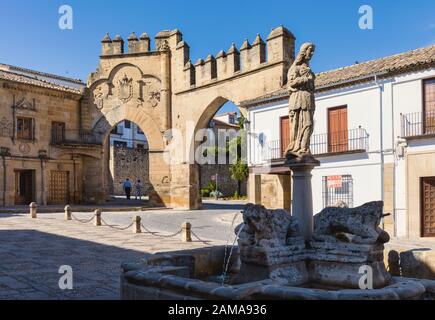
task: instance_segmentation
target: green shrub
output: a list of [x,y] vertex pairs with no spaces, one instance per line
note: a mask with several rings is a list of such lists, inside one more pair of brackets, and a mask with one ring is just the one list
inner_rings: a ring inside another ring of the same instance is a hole
[[201,196],[204,197],[209,197],[210,195],[210,191],[211,193],[210,189],[206,188],[202,188],[200,192],[201,192]]
[[210,181],[206,188],[206,189],[210,190],[210,192],[216,191],[216,182]]

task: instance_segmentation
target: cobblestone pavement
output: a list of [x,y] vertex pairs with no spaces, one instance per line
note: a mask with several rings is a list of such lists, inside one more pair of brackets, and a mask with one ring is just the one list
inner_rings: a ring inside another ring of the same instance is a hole
[[[28,215],[18,214],[0,214],[0,299],[119,299],[119,284],[120,266],[122,262],[131,261],[137,261],[152,253],[165,251],[182,250],[206,246],[201,242],[186,243],[181,242],[179,235],[173,238],[161,238],[145,234],[133,234],[131,229],[123,231],[115,230],[105,226],[96,228],[92,223],[84,224],[77,221],[65,221],[58,215],[46,214],[40,214],[37,219],[30,219]],[[57,272],[62,265],[70,265],[73,270],[73,290],[61,290],[58,285],[61,275]],[[208,245],[223,244],[223,241],[212,241]]]
[[[103,210],[103,218],[107,223],[116,227],[128,226],[132,222],[132,218],[137,215],[141,216],[143,224],[152,231],[162,231],[170,233],[176,232],[180,229],[183,222],[187,221],[191,223],[193,232],[201,239],[229,242],[233,241],[235,237],[233,228],[242,222],[242,216],[240,212],[245,204],[244,202],[236,201],[221,201],[209,200],[204,202],[203,210],[180,211],[165,209],[139,211],[108,212]],[[48,213],[46,214],[39,214],[41,218],[64,220],[64,213]],[[74,212],[78,210],[73,207],[74,215],[79,219],[85,220],[92,216],[92,213],[86,212]]]

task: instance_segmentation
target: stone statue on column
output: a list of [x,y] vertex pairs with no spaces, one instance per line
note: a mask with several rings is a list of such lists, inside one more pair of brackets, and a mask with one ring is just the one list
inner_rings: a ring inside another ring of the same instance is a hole
[[309,63],[315,51],[315,45],[311,43],[306,43],[301,46],[300,51],[295,60],[288,73],[288,82],[287,86],[290,95],[289,100],[290,134],[290,141],[286,151],[287,158],[296,158],[311,157],[310,146],[310,142],[313,132],[315,105],[315,75],[310,68]]
[[311,173],[314,168],[320,165],[320,162],[312,156],[310,148],[310,141],[313,133],[315,105],[315,75],[311,69],[309,63],[314,54],[315,48],[314,44],[310,43],[304,43],[301,48],[295,60],[288,73],[288,82],[287,86],[289,93],[290,142],[286,151],[286,160],[284,165],[288,167],[292,173],[292,179],[293,183],[292,192],[292,215],[296,218],[299,223],[301,231],[305,240],[310,241],[314,230]]

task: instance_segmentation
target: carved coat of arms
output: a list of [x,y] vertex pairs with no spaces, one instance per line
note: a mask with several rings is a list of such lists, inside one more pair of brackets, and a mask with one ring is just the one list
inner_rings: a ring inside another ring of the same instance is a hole
[[155,79],[151,78],[140,82],[141,85],[140,90],[140,95],[138,107],[142,107],[144,102],[147,102],[147,106],[148,105],[154,108],[158,106],[161,100],[161,85],[159,81]]
[[96,105],[99,109],[102,109],[104,106],[104,99],[107,95],[104,91],[102,86],[99,86],[95,89],[94,94],[94,101]]
[[133,95],[133,80],[132,78],[128,78],[126,74],[122,79],[118,81],[119,86],[118,91],[118,96],[120,100],[124,103],[126,103],[132,99]]
[[160,91],[150,91],[148,95],[148,101],[152,107],[156,107],[159,103],[161,99],[161,95]]

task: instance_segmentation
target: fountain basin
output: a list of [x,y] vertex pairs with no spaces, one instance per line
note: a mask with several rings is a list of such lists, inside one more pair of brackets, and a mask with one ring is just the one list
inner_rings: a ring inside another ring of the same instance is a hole
[[[221,282],[224,266],[223,262],[225,258],[227,249],[223,247],[212,247],[200,249],[157,254],[140,263],[128,263],[122,265],[121,284],[121,298],[128,300],[177,300],[181,299],[224,300],[262,300],[266,299],[279,300],[390,300],[435,299],[435,281],[427,280],[392,277],[386,287],[370,290],[364,290],[333,287],[329,287],[312,280],[298,286],[291,286],[285,285],[281,282],[270,279],[233,284],[223,286]],[[237,275],[241,271],[238,257],[236,253],[231,259],[229,265],[230,283],[235,279],[241,279]]]

